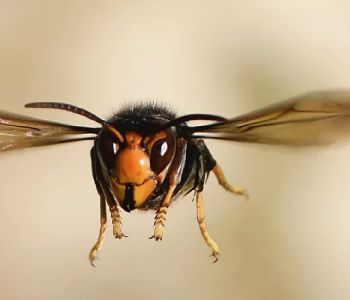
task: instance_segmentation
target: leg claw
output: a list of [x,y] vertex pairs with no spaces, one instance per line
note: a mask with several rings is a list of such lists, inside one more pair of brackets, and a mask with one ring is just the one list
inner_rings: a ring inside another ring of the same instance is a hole
[[120,224],[116,223],[114,224],[113,225],[113,234],[115,238],[120,239],[124,237],[127,237],[127,235],[125,235],[122,231]]
[[160,224],[156,224],[154,230],[154,234],[148,239],[154,239],[156,241],[162,241],[164,231],[164,227]]
[[213,251],[211,255],[209,256],[211,257],[215,258],[214,259],[212,263],[216,263],[219,259],[220,255],[220,253],[216,251]]
[[96,267],[95,263],[94,265],[95,260],[96,260],[100,259],[97,257],[98,249],[94,247],[93,247],[90,252],[89,255],[89,261],[91,265],[91,266]]
[[124,237],[128,237],[128,236],[121,232],[114,232],[114,236],[116,239],[120,239]]
[[162,241],[162,237],[157,237],[159,236],[151,235],[153,236],[149,237],[149,239],[154,239],[156,241]]

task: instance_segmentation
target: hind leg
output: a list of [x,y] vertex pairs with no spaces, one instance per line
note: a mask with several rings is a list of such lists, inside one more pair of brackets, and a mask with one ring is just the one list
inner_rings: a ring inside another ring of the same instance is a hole
[[241,195],[245,197],[247,200],[249,197],[247,191],[243,188],[235,186],[231,186],[227,181],[223,171],[219,164],[216,163],[215,167],[212,170],[215,175],[217,179],[219,184],[226,190],[237,195]]
[[[247,191],[243,188],[235,186],[231,186],[228,182],[221,167],[220,166],[213,157],[203,140],[196,140],[195,143],[199,154],[201,158],[202,162],[203,173],[207,175],[212,171],[215,175],[217,179],[219,184],[226,190],[237,195],[245,196],[247,200],[248,198]],[[198,182],[200,186],[200,189],[202,189],[204,184],[204,179],[198,178]]]

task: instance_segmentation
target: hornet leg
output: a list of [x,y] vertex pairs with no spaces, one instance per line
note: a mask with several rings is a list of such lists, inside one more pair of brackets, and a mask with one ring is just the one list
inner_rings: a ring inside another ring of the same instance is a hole
[[196,140],[196,147],[198,152],[197,157],[197,167],[195,183],[195,192],[197,215],[197,219],[202,236],[212,252],[211,256],[215,257],[214,258],[214,263],[218,261],[220,253],[219,247],[216,243],[210,236],[207,229],[205,221],[205,215],[203,199],[203,191],[206,180],[209,174],[217,164],[204,143],[203,140]]
[[222,169],[218,163],[217,162],[215,166],[212,170],[215,175],[217,179],[219,184],[226,190],[237,195],[243,195],[247,200],[249,197],[247,192],[244,188],[231,186],[227,181],[225,177],[224,173]]
[[105,198],[101,196],[100,199],[100,225],[99,234],[97,240],[95,244],[90,251],[89,256],[90,265],[95,266],[94,263],[97,257],[97,254],[100,250],[102,246],[103,242],[105,238],[107,225],[106,206]]
[[172,199],[173,194],[176,187],[176,185],[171,185],[169,188],[160,208],[157,210],[155,218],[154,227],[154,233],[150,239],[154,238],[156,241],[161,240],[162,240],[163,236],[165,223],[166,219],[167,213],[168,208]]
[[[198,171],[200,173],[202,172],[206,174],[206,177],[212,170],[215,175],[220,185],[226,190],[237,195],[244,195],[248,200],[248,195],[245,189],[238,187],[231,186],[227,181],[224,174],[223,170],[213,157],[203,140],[200,139],[195,141],[196,147],[201,161],[202,159],[202,167],[200,162],[199,167],[203,169]],[[202,178],[203,175],[199,175],[197,181],[197,185],[199,182],[199,189],[202,190],[205,182],[206,178]]]
[[91,249],[89,253],[89,259],[90,263],[94,266],[94,261],[96,260],[97,254],[100,250],[102,246],[103,242],[105,238],[107,225],[106,205],[106,201],[110,209],[113,227],[113,233],[116,238],[121,238],[126,235],[124,235],[121,230],[121,220],[119,210],[117,204],[108,188],[107,184],[103,176],[102,172],[97,156],[94,146],[91,150],[92,172],[97,191],[100,197],[100,225],[99,234],[97,240],[95,244]]
[[121,224],[121,218],[119,209],[118,205],[109,189],[108,183],[106,181],[105,177],[103,176],[103,172],[98,156],[97,152],[95,155],[96,159],[95,160],[95,168],[96,178],[100,185],[103,192],[111,214],[112,223],[113,227],[113,234],[115,238],[122,239],[120,238],[125,237],[127,236],[122,233]]
[[150,239],[154,238],[157,241],[163,238],[164,229],[167,213],[168,208],[170,204],[176,187],[179,183],[181,179],[186,159],[186,155],[187,143],[185,139],[179,137],[177,144],[175,156],[169,171],[169,187],[165,197],[160,207],[156,213],[154,225],[154,234],[150,238]]
[[245,190],[237,187],[232,187],[227,181],[221,168],[214,159],[203,141],[204,140],[196,140],[195,143],[198,152],[197,155],[197,167],[195,183],[196,209],[197,207],[197,219],[202,236],[212,252],[211,256],[215,257],[214,258],[214,263],[218,261],[220,255],[220,251],[218,246],[214,240],[210,236],[206,227],[205,220],[205,214],[204,209],[203,196],[202,192],[204,188],[205,182],[210,172],[213,171],[217,178],[220,184],[227,190],[231,192],[239,195],[243,195],[247,197]]
[[207,230],[205,222],[205,216],[203,200],[202,191],[197,190],[196,193],[196,199],[197,215],[197,219],[200,229],[202,235],[205,241],[209,247],[212,251],[211,257],[212,255],[214,258],[214,263],[218,261],[220,253],[219,247],[218,246],[215,241],[211,238]]

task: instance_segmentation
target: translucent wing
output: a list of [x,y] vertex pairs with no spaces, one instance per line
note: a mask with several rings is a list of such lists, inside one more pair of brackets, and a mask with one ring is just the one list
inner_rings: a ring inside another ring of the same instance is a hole
[[49,145],[89,139],[95,138],[90,134],[96,134],[98,129],[94,128],[73,126],[32,118],[25,116],[4,111],[0,111],[0,152],[2,151]]
[[191,131],[197,134],[192,137],[210,138],[253,143],[290,145],[296,146],[317,145],[324,145],[331,144],[346,136],[350,136],[350,90],[334,90],[332,91],[319,91],[301,95],[232,119],[205,126],[192,127]]

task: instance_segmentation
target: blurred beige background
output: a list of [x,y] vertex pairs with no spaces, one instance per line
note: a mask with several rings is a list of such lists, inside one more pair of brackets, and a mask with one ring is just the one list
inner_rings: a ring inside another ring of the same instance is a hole
[[[153,213],[123,213],[124,229],[129,238],[115,242],[110,229],[96,269],[89,266],[87,255],[98,234],[99,202],[91,176],[89,156],[90,142],[1,154],[0,160],[0,257],[0,299],[231,299],[248,300],[303,299],[307,300],[350,299],[350,187],[350,145],[325,149],[294,150],[262,146],[232,144],[210,141],[209,146],[216,158],[224,167],[231,182],[248,188],[251,199],[248,203],[225,192],[210,177],[205,194],[207,222],[211,234],[221,246],[222,258],[214,266],[208,257],[210,253],[199,232],[191,196],[179,201],[169,212],[164,241],[158,244],[147,239],[152,234]],[[2,1],[0,5],[0,95],[1,109],[77,124],[93,124],[83,118],[65,112],[41,110],[24,110],[25,102],[36,100],[65,101],[88,109],[106,118],[123,103],[139,100],[156,99],[170,104],[181,114],[198,112],[220,114],[230,117],[308,90],[333,87],[350,87],[350,1],[310,1],[77,1]]]

